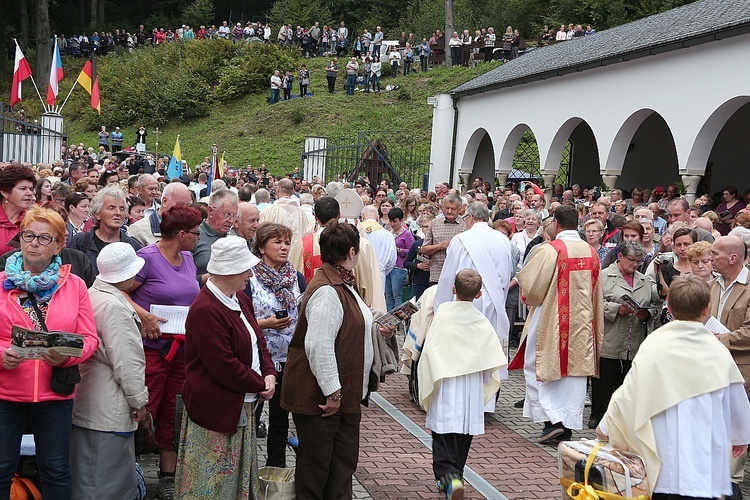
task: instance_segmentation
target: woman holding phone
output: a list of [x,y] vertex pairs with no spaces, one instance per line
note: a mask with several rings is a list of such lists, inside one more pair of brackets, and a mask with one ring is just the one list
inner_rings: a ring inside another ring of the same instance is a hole
[[[256,233],[253,250],[254,254],[262,260],[253,266],[253,274],[246,290],[252,299],[258,324],[265,338],[267,346],[277,371],[277,385],[282,383],[289,345],[297,322],[298,314],[297,300],[301,294],[298,273],[288,259],[292,234],[291,229],[285,225],[273,223],[265,223],[260,225]],[[269,425],[267,441],[267,457],[266,466],[285,467],[289,420],[288,412],[280,407],[280,391],[279,389],[269,401]],[[255,411],[258,419],[261,413],[260,407]]]

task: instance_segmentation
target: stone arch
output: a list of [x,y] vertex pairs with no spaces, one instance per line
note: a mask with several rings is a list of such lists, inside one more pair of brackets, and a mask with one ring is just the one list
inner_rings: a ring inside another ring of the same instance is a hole
[[618,131],[613,142],[604,166],[605,171],[611,173],[620,173],[624,164],[625,157],[630,147],[631,141],[638,129],[647,118],[656,112],[651,109],[642,109],[635,112],[628,117]]
[[598,184],[600,172],[598,144],[593,130],[586,120],[579,117],[571,117],[563,123],[555,134],[546,155],[542,171],[546,173],[557,173],[563,160],[563,156],[569,141],[571,142],[570,159],[570,169],[567,173],[568,183],[591,184]]
[[533,131],[526,123],[520,123],[513,128],[508,134],[502,146],[499,156],[496,171],[503,173],[510,173],[513,167],[513,162],[519,142],[528,129],[533,135]]
[[491,182],[494,178],[495,153],[493,144],[490,134],[483,128],[479,128],[472,133],[464,152],[459,168],[459,173],[462,177],[468,175],[471,177],[480,177]]
[[689,154],[686,164],[686,169],[689,173],[694,174],[703,175],[716,140],[728,121],[741,107],[750,102],[750,96],[737,96],[727,101],[717,108],[709,117],[703,125],[697,135]]

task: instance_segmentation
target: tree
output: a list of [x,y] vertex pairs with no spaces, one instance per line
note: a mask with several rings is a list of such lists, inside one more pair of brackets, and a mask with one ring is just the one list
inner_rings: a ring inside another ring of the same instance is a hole
[[215,8],[212,0],[195,0],[186,6],[182,11],[182,23],[195,28],[202,25],[209,23],[215,19]]
[[453,4],[453,0],[445,0],[445,23],[444,42],[445,64],[447,68],[451,68],[453,63],[450,49],[450,40],[454,31]]
[[36,0],[36,16],[35,20],[36,30],[36,79],[40,92],[46,89],[49,78],[49,71],[52,59],[52,48],[49,13],[49,0]]

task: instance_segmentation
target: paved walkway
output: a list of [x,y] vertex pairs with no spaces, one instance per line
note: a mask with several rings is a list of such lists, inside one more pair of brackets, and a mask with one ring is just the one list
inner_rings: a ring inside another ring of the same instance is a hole
[[[363,409],[359,466],[355,475],[354,498],[385,500],[398,499],[445,498],[436,491],[432,470],[429,432],[424,426],[424,413],[409,400],[406,379],[403,375],[397,374],[389,377],[372,400],[370,407]],[[521,416],[521,410],[513,407],[514,403],[524,397],[523,373],[516,370],[502,387],[495,414],[486,416],[486,434],[474,438],[467,465],[476,475],[467,472],[466,499],[488,498],[495,500],[561,499],[556,447],[537,444],[535,440],[541,430],[540,426]],[[141,458],[149,489],[149,498],[153,498],[157,480],[157,457],[153,455]],[[593,430],[574,431],[573,439],[594,438]],[[260,464],[265,461],[265,439],[259,441]],[[287,467],[294,467],[294,455],[289,451]],[[742,488],[744,495],[750,495],[750,486],[746,480]],[[584,427],[588,420],[588,407],[584,416]],[[747,473],[750,478],[750,459]]]

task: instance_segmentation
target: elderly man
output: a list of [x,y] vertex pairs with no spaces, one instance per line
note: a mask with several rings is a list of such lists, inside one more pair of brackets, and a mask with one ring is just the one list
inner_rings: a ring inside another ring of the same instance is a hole
[[544,443],[572,438],[572,429],[581,429],[588,376],[598,376],[598,354],[601,350],[604,322],[603,297],[599,258],[595,250],[578,236],[578,215],[575,208],[565,205],[556,209],[554,216],[555,239],[548,244],[540,245],[515,278],[523,291],[530,310],[524,329],[522,345],[509,369],[523,367],[526,381],[526,396],[523,409],[524,416],[545,424],[538,441]]
[[240,218],[235,222],[234,227],[230,230],[229,234],[244,238],[248,242],[248,247],[252,248],[256,232],[259,226],[260,213],[256,206],[248,202],[239,202],[239,208]]
[[[511,253],[511,244],[506,235],[491,228],[488,224],[490,213],[485,203],[478,201],[468,205],[464,219],[466,230],[454,237],[448,246],[446,259],[441,272],[435,297],[435,309],[436,313],[442,303],[453,301],[452,289],[457,273],[463,269],[469,268],[477,270],[482,276],[482,296],[473,302],[491,323],[507,354],[509,323],[508,317],[505,313],[505,305],[512,268]],[[507,378],[507,370],[503,368],[502,372]],[[494,410],[494,402],[490,411]]]
[[395,241],[392,233],[382,227],[378,221],[379,217],[377,208],[372,204],[363,208],[361,215],[361,225],[365,232],[369,241],[373,246],[379,262],[382,279],[384,284],[388,274],[395,267],[397,259]]
[[239,218],[239,202],[237,194],[226,188],[220,188],[213,192],[209,198],[208,209],[208,218],[199,226],[200,238],[192,251],[198,274],[197,279],[201,284],[205,284],[209,276],[206,268],[211,255],[211,245],[220,238],[225,237]]
[[153,211],[150,215],[146,216],[129,226],[127,234],[144,246],[157,242],[161,239],[160,224],[163,216],[172,206],[179,205],[189,205],[192,201],[192,197],[189,189],[183,183],[172,182],[166,186],[162,194],[160,207],[158,211]]
[[612,248],[616,247],[620,240],[620,232],[609,219],[609,204],[601,202],[596,202],[590,210],[590,215],[591,219],[595,219],[600,221],[604,228],[601,244],[607,248]]
[[[743,241],[735,236],[724,236],[717,238],[712,247],[713,269],[718,276],[711,286],[711,314],[721,322],[730,332],[715,335],[730,351],[745,380],[745,391],[750,395],[750,272],[744,265],[746,249]],[[738,487],[744,477],[745,454],[732,460],[731,467],[732,481],[734,485],[734,498],[741,498]]]
[[145,217],[149,217],[154,212],[158,212],[159,206],[158,200],[161,194],[158,181],[151,175],[147,174],[141,174],[136,183],[139,198],[141,198],[145,203],[146,208],[144,212]]
[[423,255],[430,258],[430,285],[437,284],[445,261],[447,249],[453,236],[457,235],[465,230],[465,225],[463,219],[458,216],[462,206],[460,197],[453,195],[446,195],[440,201],[442,212],[444,217],[433,220],[430,225],[426,233],[420,252]]
[[[265,222],[272,222],[281,224],[290,228],[293,234],[291,244],[292,248],[308,231],[309,222],[306,215],[300,206],[299,199],[294,193],[294,182],[290,179],[286,178],[278,181],[276,189],[277,197],[276,201],[262,210],[260,220],[261,224]],[[256,191],[256,202],[258,194]]]

